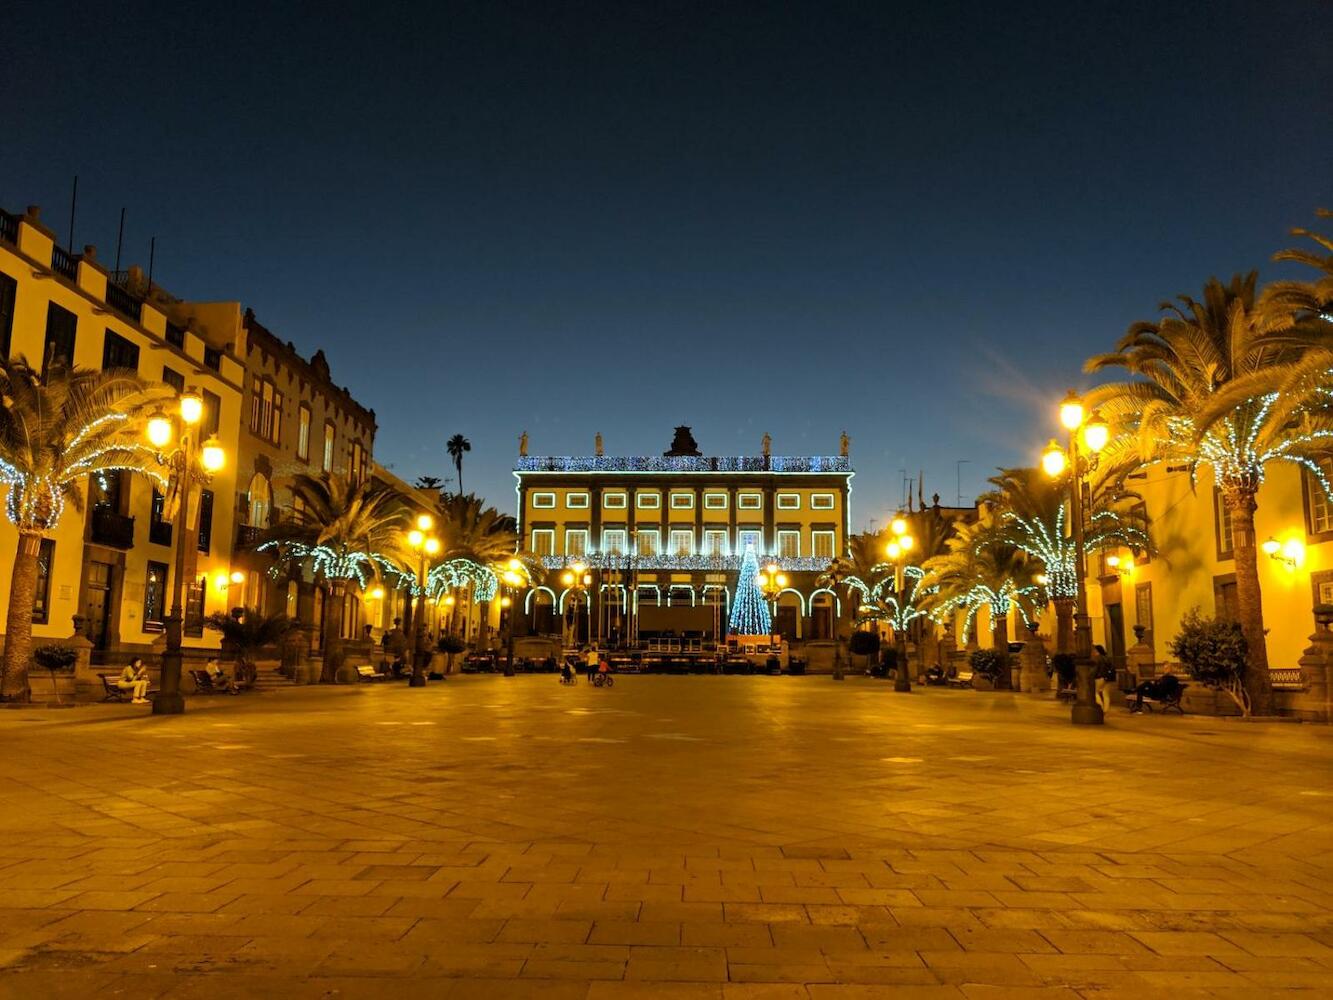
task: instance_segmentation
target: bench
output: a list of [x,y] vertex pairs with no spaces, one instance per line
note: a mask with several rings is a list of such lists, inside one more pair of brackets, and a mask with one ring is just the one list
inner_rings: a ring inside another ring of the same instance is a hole
[[974,674],[971,670],[964,672],[955,671],[945,676],[945,683],[947,687],[966,688],[971,688]]
[[106,674],[99,674],[104,690],[104,695],[101,702],[114,702],[123,703],[129,701],[132,696],[132,691],[128,689],[122,689]]
[[[1150,712],[1159,709],[1163,712],[1173,709],[1181,715],[1185,714],[1181,702],[1184,693],[1190,685],[1177,682],[1174,686],[1161,695],[1155,697],[1144,694],[1142,698],[1142,705]],[[1137,701],[1140,696],[1135,692],[1127,696]],[[1132,701],[1129,705],[1131,712],[1135,711]]]
[[231,686],[220,686],[213,679],[212,675],[207,670],[188,670],[195,683],[197,694],[236,694],[240,691]]
[[377,672],[373,666],[369,664],[360,665],[355,668],[359,681],[371,682],[388,680],[388,675]]

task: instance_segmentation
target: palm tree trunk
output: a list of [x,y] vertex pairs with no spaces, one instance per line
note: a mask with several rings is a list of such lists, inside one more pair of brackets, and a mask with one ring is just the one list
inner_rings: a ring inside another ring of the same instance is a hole
[[1073,598],[1058,598],[1054,600],[1057,624],[1056,652],[1072,654],[1074,650],[1073,635],[1073,617],[1075,601]]
[[329,593],[325,608],[325,622],[324,653],[320,681],[321,685],[336,683],[337,672],[344,659],[341,634],[345,581],[333,579],[330,583]]
[[1248,652],[1244,683],[1250,699],[1252,713],[1256,715],[1274,715],[1274,702],[1268,663],[1262,605],[1262,598],[1257,569],[1257,547],[1255,541],[1254,515],[1257,506],[1254,489],[1245,486],[1228,488],[1224,487],[1224,501],[1231,512],[1237,601],[1240,621],[1247,643]]
[[1008,662],[1009,658],[1008,647],[1008,613],[1001,614],[992,608],[991,614],[992,648],[1001,656],[1003,665],[996,679],[995,687],[999,690],[1010,690],[1012,686]]
[[463,493],[462,464],[461,452],[455,461],[458,480],[458,493],[461,497]]
[[32,644],[32,614],[42,534],[34,531],[20,531],[12,573],[3,658],[0,662],[0,701],[30,701],[28,668]]

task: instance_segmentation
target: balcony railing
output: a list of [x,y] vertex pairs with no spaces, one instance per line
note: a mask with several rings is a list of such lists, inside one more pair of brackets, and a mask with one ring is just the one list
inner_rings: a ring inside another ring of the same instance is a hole
[[172,545],[173,531],[173,526],[171,522],[152,520],[149,527],[149,543],[167,546]]
[[637,472],[644,473],[709,472],[852,473],[848,456],[545,456],[523,456],[518,459],[515,470],[521,472]]
[[6,212],[0,210],[0,240],[13,244],[17,244],[18,226],[18,217]]
[[92,508],[91,519],[91,540],[95,543],[121,549],[130,549],[134,543],[134,527],[135,519],[131,516],[121,514],[106,506],[98,504]]
[[166,325],[166,341],[173,346],[180,348],[184,348],[185,340],[185,329],[173,323],[169,322]]
[[58,246],[53,246],[51,266],[57,272],[72,280],[76,277],[77,269],[77,259],[66,250]]
[[237,529],[237,540],[236,545],[238,549],[253,549],[266,540],[268,529],[259,526],[240,524]]
[[117,284],[108,281],[106,288],[106,301],[109,306],[136,322],[140,320],[141,314],[142,300]]
[[210,347],[205,347],[203,361],[205,366],[215,371],[220,370],[222,351],[218,349]]

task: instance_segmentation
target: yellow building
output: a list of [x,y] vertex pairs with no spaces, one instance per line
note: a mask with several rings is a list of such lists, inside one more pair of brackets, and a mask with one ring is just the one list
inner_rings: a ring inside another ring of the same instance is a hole
[[[609,457],[599,453],[589,456],[527,457],[526,435],[515,470],[520,538],[524,548],[541,556],[549,576],[526,594],[517,629],[543,634],[577,630],[579,638],[625,646],[665,637],[712,642],[724,635],[743,553],[752,548],[762,563],[776,563],[789,581],[777,599],[775,630],[789,639],[830,638],[842,600],[816,581],[834,557],[845,553],[850,520],[851,467],[844,442],[841,455],[792,457],[765,455],[708,457],[699,453],[687,428],[678,428],[673,447],[661,456]],[[565,568],[577,562],[588,566],[588,585],[569,587],[562,578]]]
[[[186,646],[217,648],[217,635],[201,629],[201,616],[227,607],[226,589],[232,569],[237,443],[244,369],[236,357],[209,344],[195,329],[175,323],[160,291],[151,296],[137,273],[112,274],[99,263],[91,246],[78,255],[59,245],[34,206],[21,216],[0,212],[0,345],[8,356],[25,355],[31,362],[58,357],[84,368],[133,368],[148,380],[199,389],[205,404],[204,433],[218,435],[229,461],[203,491],[198,551],[187,555]],[[94,662],[122,661],[131,653],[146,653],[161,639],[174,563],[171,524],[161,521],[161,499],[147,479],[123,473],[90,480],[84,513],[70,507],[42,547],[33,628],[36,640],[70,637],[77,615],[94,647]],[[0,524],[0,553],[14,553],[17,534],[7,520]],[[0,573],[0,607],[8,603],[9,572]]]

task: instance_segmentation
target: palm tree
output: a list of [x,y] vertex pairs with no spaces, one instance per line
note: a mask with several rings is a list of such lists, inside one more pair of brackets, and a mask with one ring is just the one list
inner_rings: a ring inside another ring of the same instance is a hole
[[[1274,254],[1274,261],[1301,263],[1319,271],[1320,275],[1309,281],[1277,281],[1267,286],[1262,293],[1262,303],[1266,308],[1293,312],[1301,319],[1327,322],[1330,318],[1330,309],[1333,305],[1333,239],[1304,228],[1296,228],[1290,231],[1293,236],[1307,238],[1317,244],[1319,249],[1287,249]],[[1333,219],[1333,210],[1320,209],[1315,212],[1319,218]]]
[[529,580],[540,574],[540,559],[530,554],[517,552],[517,525],[514,518],[485,505],[476,495],[457,493],[443,499],[438,512],[437,532],[442,542],[439,560],[430,577],[432,592],[467,587],[475,602],[489,602],[494,596],[498,581],[511,559],[519,558],[520,572]]
[[253,685],[257,671],[254,661],[263,648],[279,643],[285,635],[300,625],[283,614],[266,615],[256,609],[245,609],[239,614],[219,612],[209,615],[204,621],[205,627],[221,633],[223,648],[233,651],[236,666],[235,681],[244,688]]
[[308,566],[317,578],[322,578],[328,588],[324,614],[323,662],[320,683],[334,683],[343,659],[341,635],[343,600],[348,584],[354,582],[363,587],[389,565],[401,546],[405,512],[398,494],[383,484],[369,479],[353,481],[344,476],[326,473],[316,476],[297,474],[290,483],[294,502],[300,500],[273,531],[274,537],[259,547],[276,551],[279,567]]
[[447,452],[454,462],[458,477],[458,493],[463,494],[463,483],[462,474],[463,456],[465,452],[470,452],[472,447],[469,441],[461,434],[455,434],[448,441],[446,447]]
[[[988,480],[993,487],[979,499],[993,511],[999,536],[1038,562],[1045,577],[1044,590],[1055,606],[1057,621],[1057,652],[1073,651],[1072,619],[1077,592],[1075,547],[1067,506],[1067,486],[1034,468],[1004,468]],[[1091,553],[1124,546],[1138,552],[1152,552],[1140,496],[1121,488],[1118,480],[1101,475],[1090,485],[1085,510],[1084,551]]]
[[[854,623],[859,617],[859,608],[872,604],[875,594],[881,592],[886,579],[892,587],[892,567],[884,559],[886,533],[863,532],[849,537],[847,554],[833,559],[818,579],[817,586],[834,590],[843,589],[851,606]],[[834,626],[835,652],[835,678],[841,678],[841,664],[842,636],[835,619]]]
[[[932,616],[940,621],[959,610],[965,613],[964,636],[970,632],[977,612],[983,607],[989,609],[993,648],[1003,654],[1008,650],[1008,614],[1016,606],[1026,621],[1037,614],[1035,598],[1040,589],[1036,582],[1036,563],[1024,552],[1005,538],[990,511],[984,511],[981,519],[973,524],[960,525],[947,543],[948,552],[926,560],[922,568],[926,575],[917,585]],[[1007,686],[1008,678],[1002,674],[999,686]]]
[[1200,300],[1180,295],[1177,303],[1163,303],[1161,320],[1133,324],[1112,353],[1092,357],[1085,365],[1089,372],[1121,367],[1140,378],[1099,387],[1088,400],[1101,410],[1116,432],[1101,457],[1109,475],[1122,475],[1141,467],[1162,463],[1184,465],[1194,478],[1200,466],[1209,466],[1232,521],[1238,614],[1250,651],[1245,681],[1256,715],[1273,713],[1254,527],[1257,494],[1270,464],[1286,461],[1306,467],[1327,492],[1333,493],[1316,460],[1333,449],[1333,418],[1327,393],[1333,361],[1333,324],[1299,322],[1289,303],[1280,298],[1261,304],[1256,300],[1256,272],[1224,284],[1211,278]]
[[19,533],[12,571],[4,653],[0,665],[0,700],[28,700],[28,666],[32,642],[32,610],[41,541],[57,525],[67,502],[81,511],[84,484],[90,476],[127,470],[148,475],[165,487],[157,456],[142,438],[142,423],[149,410],[171,390],[148,386],[132,372],[87,370],[53,362],[44,377],[21,356],[0,361],[0,483],[8,489],[6,512]]

